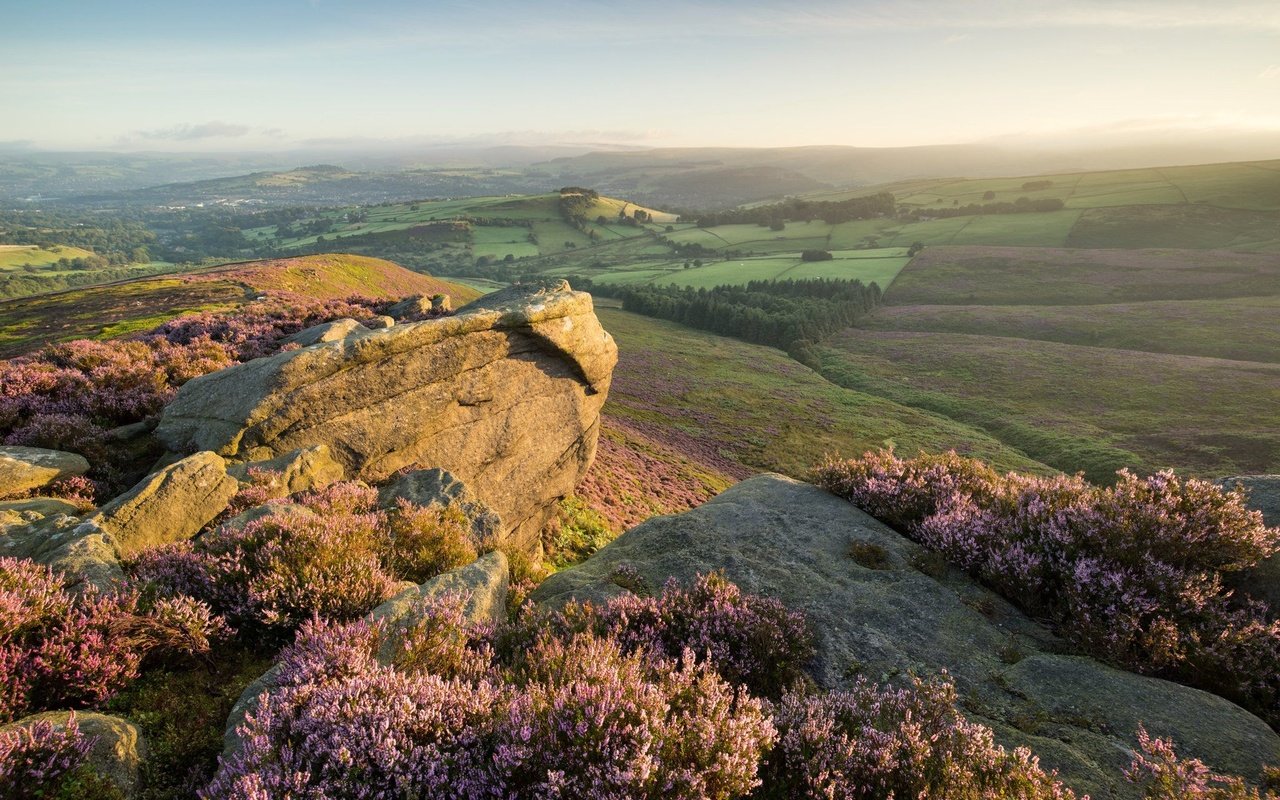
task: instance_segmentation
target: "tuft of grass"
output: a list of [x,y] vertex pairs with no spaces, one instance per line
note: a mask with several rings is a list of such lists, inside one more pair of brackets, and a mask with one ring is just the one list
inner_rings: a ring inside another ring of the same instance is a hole
[[887,570],[891,568],[892,564],[888,551],[880,545],[862,540],[854,540],[850,545],[847,552],[848,556],[862,567],[873,570]]

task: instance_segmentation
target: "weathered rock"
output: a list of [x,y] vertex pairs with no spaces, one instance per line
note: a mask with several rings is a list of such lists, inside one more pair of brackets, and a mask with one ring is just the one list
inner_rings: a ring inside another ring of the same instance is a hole
[[310,444],[326,444],[351,477],[378,482],[407,466],[441,467],[457,476],[499,514],[504,524],[503,538],[516,548],[535,548],[539,529],[561,497],[569,493],[594,458],[601,410],[618,352],[612,338],[600,327],[588,294],[572,291],[564,284],[547,291],[516,287],[487,296],[449,316],[372,331],[242,364],[187,382],[165,411],[156,435],[172,450],[206,449],[244,461],[270,458]]
[[365,327],[372,330],[388,329],[395,326],[396,321],[393,317],[386,315],[380,315],[371,318],[365,321]]
[[[468,622],[495,621],[505,614],[508,585],[508,561],[501,552],[493,551],[467,566],[442,574],[419,586],[411,585],[369,613],[365,619],[383,624],[383,637],[379,646],[378,661],[390,665],[401,642],[400,633],[413,622],[414,604],[425,598],[449,594],[465,596],[464,615]],[[276,686],[280,668],[278,663],[248,686],[235,703],[229,716],[224,735],[224,757],[234,753],[241,747],[241,738],[235,729],[245,722],[245,717],[258,706],[260,697],[265,693],[269,694]]]
[[321,488],[344,479],[345,471],[342,465],[333,459],[327,445],[317,444],[290,452],[273,459],[232,465],[227,468],[228,474],[242,482],[251,482],[251,472],[267,482],[269,499],[280,498],[299,492]]
[[148,476],[127,492],[101,508],[90,520],[114,536],[120,555],[129,555],[151,546],[181,541],[190,538],[225,509],[240,485],[227,472],[225,459],[207,450],[185,458]]
[[11,497],[45,487],[57,480],[82,475],[90,469],[87,460],[78,454],[40,448],[16,446],[2,446],[0,450],[0,498]]
[[404,299],[388,308],[386,313],[397,321],[401,321],[430,314],[433,307],[431,299],[422,295],[416,295]]
[[284,344],[297,344],[304,347],[319,343],[341,340],[352,332],[365,329],[358,321],[350,318],[345,318],[316,325],[293,334],[284,339]]
[[[812,486],[770,474],[744,481],[702,506],[680,515],[651,519],[624,534],[582,564],[549,577],[533,595],[535,600],[556,605],[572,597],[600,600],[625,591],[609,578],[618,565],[630,565],[656,590],[669,576],[688,582],[697,574],[719,569],[746,591],[776,597],[789,607],[804,612],[819,639],[819,654],[811,668],[816,681],[830,689],[844,685],[857,673],[879,680],[912,671],[930,675],[946,668],[954,679],[967,715],[992,727],[1004,745],[1028,745],[1071,786],[1096,798],[1136,796],[1121,774],[1134,746],[1136,723],[1141,720],[1154,735],[1177,737],[1181,752],[1256,781],[1264,764],[1280,762],[1280,737],[1260,720],[1222,698],[1165,681],[1125,673],[1068,653],[1065,642],[953,568],[935,579],[913,565],[929,570],[922,548],[842,500]],[[883,549],[883,569],[865,568],[847,554],[855,540]]]
[[[1217,482],[1226,488],[1242,487],[1247,494],[1247,504],[1249,508],[1261,512],[1267,526],[1280,529],[1280,475],[1231,476]],[[1229,585],[1271,605],[1273,609],[1280,609],[1280,553],[1261,562],[1252,569],[1227,575],[1226,580]]]
[[75,515],[81,511],[75,504],[58,498],[42,497],[33,497],[25,499],[0,502],[0,532],[12,526],[20,526],[37,522],[47,517],[57,515]]
[[299,521],[315,517],[315,512],[305,506],[285,501],[275,501],[249,509],[225,521],[218,526],[217,531],[241,531],[251,523],[261,519],[269,519],[282,524],[286,524],[291,521]]
[[466,485],[450,473],[439,469],[413,471],[379,489],[379,504],[386,509],[393,508],[398,499],[404,499],[415,504],[425,506],[435,504],[457,507],[468,521],[474,543],[478,545],[489,545],[497,540],[502,530],[501,517],[475,496]]
[[0,536],[0,555],[28,559],[51,568],[65,577],[68,589],[82,591],[92,588],[102,591],[110,590],[123,581],[123,572],[118,560],[115,539],[95,523],[66,514],[54,513],[25,525],[7,527]]
[[[145,740],[136,726],[123,718],[85,711],[74,712],[78,727],[83,735],[97,740],[87,754],[86,763],[117,786],[128,799],[138,795],[138,772],[141,761],[145,759],[148,751]],[[46,719],[57,729],[64,729],[72,712],[66,711],[49,711],[29,716],[3,727],[0,731],[9,731],[30,726]]]

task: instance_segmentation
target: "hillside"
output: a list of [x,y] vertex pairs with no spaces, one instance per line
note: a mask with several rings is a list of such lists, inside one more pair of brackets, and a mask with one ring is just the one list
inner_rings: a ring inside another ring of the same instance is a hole
[[406,270],[391,262],[359,256],[329,254],[219,266],[174,276],[128,280],[117,283],[0,302],[0,357],[12,357],[32,350],[47,342],[79,338],[107,338],[152,327],[174,316],[190,312],[234,309],[264,292],[287,292],[322,300],[362,295],[377,298],[397,298],[413,294],[448,294],[460,303],[479,295],[474,289]]

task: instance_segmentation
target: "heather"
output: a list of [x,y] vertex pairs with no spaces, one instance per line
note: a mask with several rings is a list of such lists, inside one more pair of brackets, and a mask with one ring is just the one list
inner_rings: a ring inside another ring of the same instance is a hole
[[1276,724],[1280,690],[1280,624],[1271,608],[1224,588],[1224,576],[1250,567],[1280,550],[1280,531],[1266,528],[1259,513],[1246,510],[1241,490],[1225,491],[1203,480],[1180,478],[1167,471],[1141,478],[1123,470],[1112,487],[1093,486],[1079,476],[1032,477],[1010,473],[1001,476],[979,463],[952,454],[901,459],[886,450],[847,461],[830,460],[817,470],[820,484],[902,530],[999,591],[1032,616],[1049,621],[1093,656],[1138,672],[1166,677],[1226,696]]
[[[1217,774],[1197,759],[1180,759],[1171,740],[1150,736],[1143,727],[1137,732],[1138,746],[1126,777],[1143,791],[1144,800],[1275,800],[1280,797],[1273,786],[1263,791],[1250,787],[1239,777]],[[1272,778],[1280,777],[1275,770],[1268,770]]]
[[295,496],[293,503],[266,506],[269,513],[241,524],[225,524],[195,540],[156,548],[141,554],[130,566],[131,575],[167,596],[197,598],[240,626],[288,630],[315,616],[340,620],[354,620],[391,596],[403,580],[418,583],[474,560],[477,554],[464,518],[457,509],[437,505],[419,506],[400,499],[390,510],[379,508],[377,490],[357,482],[342,482]]
[[144,660],[205,655],[216,641],[230,634],[224,621],[203,604],[190,598],[171,598],[148,602],[132,589],[102,594],[92,591],[77,595],[64,590],[61,579],[48,568],[23,559],[0,558],[0,722],[8,721],[37,710],[98,707],[137,677]]
[[[527,610],[509,625],[466,625],[457,596],[420,601],[420,623],[400,628],[401,649],[389,664],[376,659],[384,629],[368,622],[307,622],[281,656],[276,690],[264,695],[241,729],[244,747],[222,763],[203,798],[314,796],[333,798],[459,797],[630,798],[926,798],[1072,798],[1026,751],[1006,752],[992,743],[990,730],[963,720],[946,678],[896,687],[859,683],[850,693],[810,694],[797,682],[776,706],[728,675],[783,676],[804,653],[745,652],[754,639],[728,630],[730,620],[761,629],[773,607],[718,578],[702,577],[688,588],[670,584],[637,616],[637,600],[617,598],[599,607],[572,606],[557,614]],[[683,617],[696,602],[710,602],[709,615],[727,624],[691,629]],[[781,624],[804,626],[795,614]]]
[[109,430],[157,415],[182,384],[197,376],[282,350],[289,335],[314,325],[342,317],[364,319],[382,312],[388,303],[364,298],[322,301],[279,291],[231,312],[202,312],[177,317],[148,331],[112,341],[77,340],[50,345],[34,354],[0,362],[0,439],[5,444],[44,447],[80,453],[91,461],[91,477],[100,482],[100,492],[109,495],[129,484],[134,465],[123,463],[119,445],[106,435]]
[[81,767],[94,740],[82,734],[73,712],[64,725],[56,726],[48,719],[0,733],[0,796],[10,800],[31,800],[63,796],[60,791],[73,773]]

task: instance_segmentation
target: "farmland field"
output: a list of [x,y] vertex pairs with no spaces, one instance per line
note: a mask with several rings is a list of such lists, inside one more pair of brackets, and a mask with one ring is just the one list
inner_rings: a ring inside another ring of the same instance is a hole
[[832,261],[805,262],[795,253],[717,261],[699,267],[683,268],[683,262],[641,263],[630,269],[624,267],[591,277],[601,283],[612,284],[651,283],[657,285],[672,284],[697,288],[710,288],[720,285],[740,285],[752,280],[771,280],[833,278],[862,281],[867,284],[875,282],[884,287],[891,283],[908,260],[904,249],[889,248],[877,250],[834,251]]
[[56,246],[49,248],[43,248],[32,245],[0,245],[0,271],[24,267],[44,267],[65,259],[92,257],[92,252],[79,248],[67,246]]

